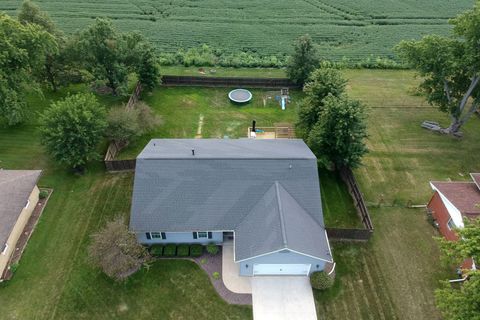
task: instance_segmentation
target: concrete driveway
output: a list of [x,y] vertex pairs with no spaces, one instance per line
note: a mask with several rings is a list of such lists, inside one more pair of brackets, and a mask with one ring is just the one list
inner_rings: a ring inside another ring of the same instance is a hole
[[311,286],[308,277],[300,276],[260,276],[251,278],[253,305],[253,312],[254,320],[298,320],[317,320],[315,305]]

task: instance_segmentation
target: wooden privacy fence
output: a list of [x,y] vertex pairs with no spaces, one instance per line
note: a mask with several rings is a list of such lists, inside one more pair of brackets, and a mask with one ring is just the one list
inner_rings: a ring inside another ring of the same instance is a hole
[[339,171],[342,179],[345,183],[351,196],[358,214],[364,226],[362,229],[354,228],[326,228],[329,238],[339,240],[368,241],[373,233],[373,225],[367,208],[362,194],[352,171],[350,168],[343,168]]
[[269,88],[299,88],[301,87],[286,78],[258,78],[236,77],[216,77],[194,76],[176,76],[166,75],[162,77],[162,85],[167,86],[192,86],[215,87],[246,87]]
[[349,192],[354,200],[354,204],[360,217],[363,224],[366,229],[373,231],[373,225],[367,208],[362,194],[358,186],[358,184],[351,169],[347,167],[340,169],[340,175],[343,180],[346,184]]
[[[119,160],[115,159],[122,148],[123,148],[127,145],[116,141],[111,141],[107,149],[104,159],[105,166],[107,171],[115,171],[134,170],[136,161],[135,159]],[[138,82],[126,105],[126,109],[132,109],[139,100],[142,89],[140,82]]]
[[329,228],[327,227],[326,229],[328,237],[331,239],[342,240],[368,241],[372,235],[372,231],[367,229],[361,229],[339,228]]

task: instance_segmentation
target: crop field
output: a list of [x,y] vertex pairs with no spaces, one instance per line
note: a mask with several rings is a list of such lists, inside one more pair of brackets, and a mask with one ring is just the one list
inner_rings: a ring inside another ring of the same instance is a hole
[[[95,17],[108,17],[115,20],[116,25],[124,31],[139,30],[154,42],[162,52],[175,52],[180,48],[195,47],[204,43],[227,52],[249,51],[267,55],[281,56],[290,53],[292,41],[301,34],[309,33],[320,47],[322,55],[330,59],[340,60],[344,57],[354,61],[363,60],[371,56],[392,57],[392,47],[403,39],[417,38],[428,33],[445,34],[451,29],[446,20],[473,6],[474,0],[395,0],[296,0],[284,1],[262,0],[127,0],[36,0],[42,9],[47,11],[63,30],[70,33],[91,23]],[[0,9],[14,16],[22,0],[1,0]]]

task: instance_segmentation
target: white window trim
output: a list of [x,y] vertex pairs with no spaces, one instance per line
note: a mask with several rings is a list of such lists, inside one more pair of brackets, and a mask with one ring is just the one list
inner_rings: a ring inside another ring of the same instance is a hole
[[[150,236],[150,238],[151,240],[156,239],[166,240],[167,239],[166,234],[165,232],[148,232]],[[159,237],[154,237],[153,235],[154,233],[157,233],[161,236]],[[162,236],[162,234],[165,234],[165,237]]]
[[[456,228],[455,222],[454,222],[452,218],[450,218],[447,222],[447,224],[446,225],[449,230],[453,231],[453,228]],[[452,228],[451,226],[450,228],[450,223],[453,224],[454,227]]]
[[[206,231],[197,231],[196,233],[197,239],[208,239],[208,232]],[[204,238],[203,236],[201,237],[200,237],[200,233],[204,233],[205,234]]]
[[2,255],[6,255],[6,253],[9,247],[8,244],[5,244],[3,251],[1,253]]

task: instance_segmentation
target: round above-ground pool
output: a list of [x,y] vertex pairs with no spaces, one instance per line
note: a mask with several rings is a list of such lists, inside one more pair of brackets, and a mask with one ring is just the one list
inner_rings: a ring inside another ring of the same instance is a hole
[[245,103],[249,102],[252,98],[252,94],[250,91],[243,89],[237,89],[230,91],[228,95],[230,100],[233,102],[238,103]]

